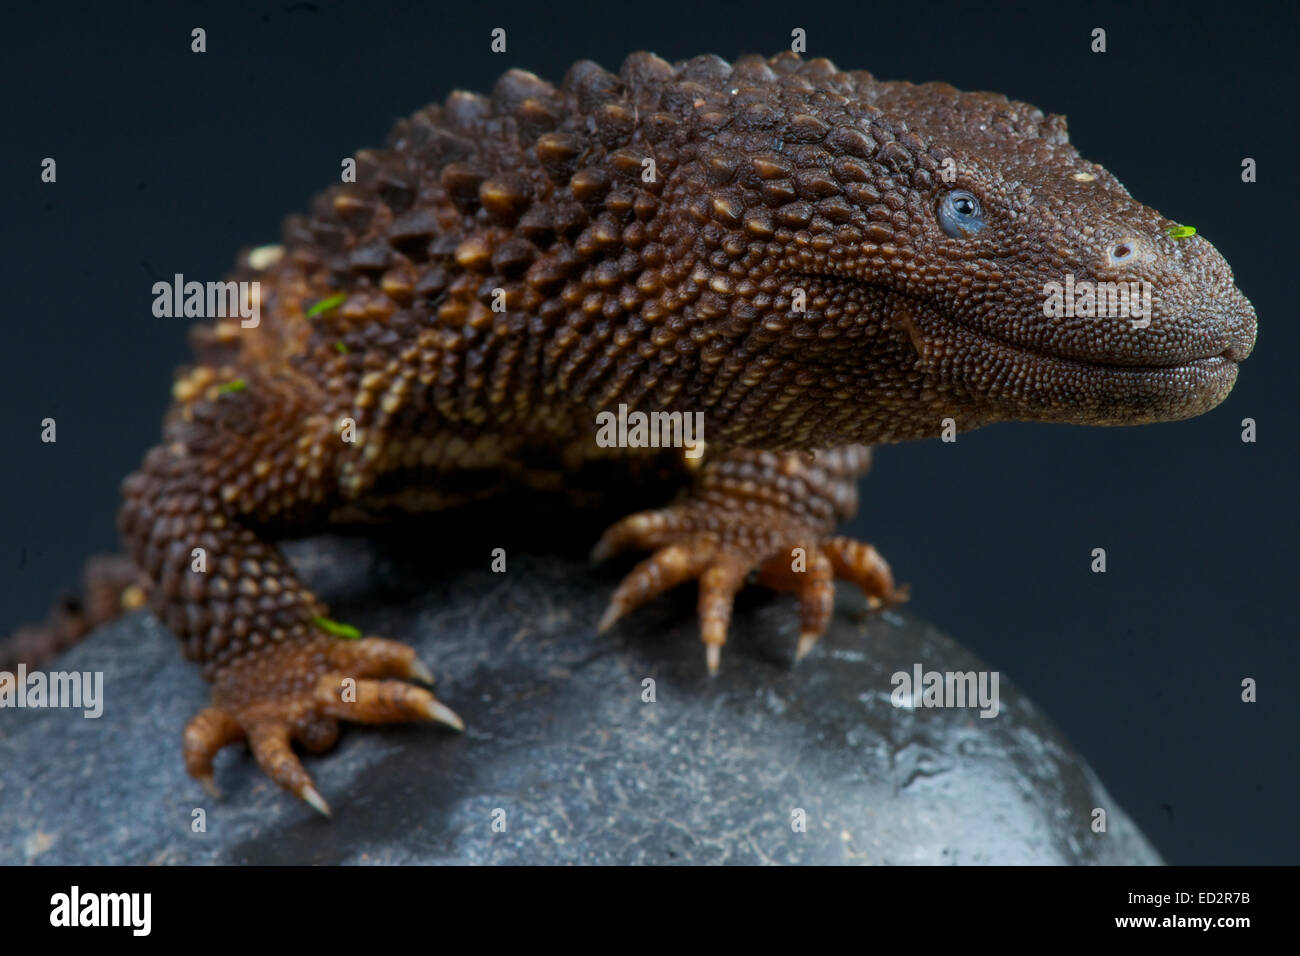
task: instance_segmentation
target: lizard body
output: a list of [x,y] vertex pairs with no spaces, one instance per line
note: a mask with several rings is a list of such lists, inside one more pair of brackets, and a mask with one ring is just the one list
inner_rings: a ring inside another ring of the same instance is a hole
[[[338,721],[460,720],[415,681],[429,677],[408,647],[377,637],[346,641],[329,632],[327,610],[296,577],[274,542],[346,520],[442,507],[520,486],[560,491],[619,471],[627,482],[679,473],[690,490],[676,503],[620,521],[599,542],[600,555],[631,547],[652,551],[615,592],[602,627],[670,586],[698,578],[702,636],[716,669],[734,595],[749,575],[800,597],[802,655],[826,626],[836,577],[857,583],[875,604],[899,598],[887,565],[871,547],[832,534],[855,509],[870,445],[937,435],[950,418],[963,430],[1006,419],[1122,425],[1191,417],[1223,401],[1255,339],[1255,316],[1222,258],[1204,238],[1172,239],[1173,222],[1134,201],[1114,177],[1069,146],[1063,119],[993,94],[959,92],[943,84],[888,83],[792,55],[670,63],[637,53],[615,75],[581,61],[558,88],[520,70],[506,72],[488,97],[461,92],[398,123],[386,148],[357,154],[357,179],[321,193],[306,216],[289,218],[278,256],[245,257],[236,277],[260,282],[261,325],[247,330],[232,319],[194,330],[195,365],[178,374],[163,440],[125,483],[120,528],[156,611],[213,683],[213,702],[185,730],[187,768],[210,786],[214,753],[241,739],[278,784],[325,810],[291,743],[320,751],[335,741]],[[676,449],[605,448],[595,443],[595,414],[621,404],[635,410],[704,414],[706,453],[698,464]],[[1079,281],[1148,281],[1154,293],[1148,326],[1117,318],[1043,316],[1044,286],[1069,274]],[[339,700],[344,678],[357,678],[356,702]],[[193,548],[209,556],[206,573],[191,571]],[[792,571],[793,549],[804,549],[807,568]]]

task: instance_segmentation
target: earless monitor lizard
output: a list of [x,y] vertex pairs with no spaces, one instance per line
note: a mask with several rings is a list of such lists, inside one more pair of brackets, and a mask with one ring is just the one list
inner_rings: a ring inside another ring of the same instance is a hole
[[[706,668],[718,668],[734,596],[748,579],[798,596],[802,656],[828,624],[835,580],[853,581],[876,604],[900,598],[888,566],[871,546],[834,534],[853,512],[871,446],[1011,420],[1119,426],[1189,418],[1223,401],[1255,341],[1256,315],[1211,243],[1133,199],[1115,177],[1070,146],[1063,119],[999,95],[889,81],[789,54],[673,63],[637,53],[615,74],[579,61],[558,87],[517,69],[502,76],[489,97],[460,91],[396,124],[386,148],[357,153],[354,177],[319,194],[307,215],[288,218],[281,246],[244,257],[234,278],[258,282],[258,326],[229,319],[194,328],[196,364],[179,372],[162,441],[126,481],[119,526],[152,608],[212,682],[212,702],[184,730],[187,770],[211,788],[216,751],[246,739],[258,764],[281,786],[328,813],[292,745],[322,751],[336,740],[339,722],[461,721],[423,686],[432,676],[408,646],[340,626],[294,573],[275,543],[355,517],[424,512],[515,488],[561,489],[589,470],[617,468],[627,482],[679,473],[683,497],[616,523],[596,546],[599,556],[630,548],[649,553],[614,592],[602,627],[675,585],[695,579]],[[618,409],[702,422],[704,434],[688,448],[629,447],[598,441],[598,415]],[[356,680],[355,701],[340,698],[345,678]],[[208,555],[205,572],[192,570],[195,548]]]

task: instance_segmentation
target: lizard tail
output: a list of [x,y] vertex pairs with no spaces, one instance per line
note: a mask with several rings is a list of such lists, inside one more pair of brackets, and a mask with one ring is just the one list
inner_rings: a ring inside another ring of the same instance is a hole
[[13,634],[0,640],[0,671],[12,671],[20,662],[31,668],[40,668],[80,641],[96,627],[145,604],[147,593],[139,571],[127,555],[92,556],[84,565],[81,591],[67,594],[56,603],[42,623],[20,627]]

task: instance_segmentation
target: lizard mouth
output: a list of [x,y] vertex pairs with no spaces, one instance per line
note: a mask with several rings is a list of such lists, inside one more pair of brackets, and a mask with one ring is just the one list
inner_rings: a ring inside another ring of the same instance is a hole
[[[1160,374],[1183,369],[1236,365],[1249,354],[1250,346],[1232,343],[1219,350],[1200,355],[1173,361],[1121,362],[1082,356],[1024,344],[977,328],[947,316],[938,316],[936,324],[944,331],[943,340],[950,341],[959,336],[967,337],[986,347],[983,351],[1004,351],[1016,353],[1049,363],[1105,371]],[[922,325],[912,314],[904,310],[896,314],[899,323],[907,332],[917,353],[923,360],[927,360],[926,342]]]
[[1200,356],[1169,361],[1121,362],[1067,354],[1011,341],[932,310],[903,310],[896,313],[898,324],[907,333],[921,362],[932,376],[987,400],[1011,407],[1015,416],[1032,420],[1081,422],[1095,424],[1134,424],[1194,417],[1220,404],[1236,382],[1239,362],[1250,352],[1251,339],[1236,341]]
[[[939,310],[908,293],[891,290],[883,306],[891,309],[896,324],[908,334],[913,348],[924,365],[932,367],[938,354],[960,342],[972,350],[965,354],[998,356],[1036,362],[1046,367],[1085,370],[1102,375],[1114,375],[1121,379],[1136,376],[1171,376],[1180,372],[1234,378],[1237,365],[1249,355],[1254,345],[1256,322],[1253,309],[1239,293],[1240,302],[1235,315],[1229,309],[1179,320],[1179,326],[1217,330],[1201,353],[1162,361],[1157,357],[1136,355],[1128,360],[1105,358],[1025,343],[978,327],[946,311]],[[809,275],[808,280],[825,284],[843,284],[860,290],[855,280],[837,276]]]

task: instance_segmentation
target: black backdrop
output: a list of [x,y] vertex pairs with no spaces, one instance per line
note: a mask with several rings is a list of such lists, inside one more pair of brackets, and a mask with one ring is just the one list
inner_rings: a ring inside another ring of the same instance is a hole
[[[564,3],[306,3],[117,9],[39,4],[3,11],[3,281],[5,475],[0,513],[0,630],[39,616],[88,553],[115,549],[116,486],[156,437],[174,366],[184,359],[184,321],[153,318],[151,284],[157,276],[220,277],[238,247],[276,241],[280,219],[336,177],[341,156],[381,142],[394,119],[458,87],[484,91],[511,65],[558,80],[571,60],[587,56],[614,70],[629,51],[650,49],[669,59],[782,50],[795,26],[807,30],[809,52],[887,79],[944,80],[962,88],[995,90],[1069,116],[1073,142],[1116,174],[1138,199],[1198,229],[1224,253],[1260,315],[1260,341],[1229,400],[1193,421],[1127,430],[1008,424],[961,436],[956,446],[931,442],[881,448],[853,531],[878,545],[913,591],[912,607],[969,645],[1033,696],[1071,737],[1172,863],[1300,863],[1300,829],[1295,825],[1298,657],[1291,599],[1298,582],[1292,476],[1298,434],[1292,388],[1295,345],[1297,12],[1280,4],[1057,7],[862,3]],[[42,157],[58,159],[58,185],[38,181]],[[1241,678],[1259,680],[1259,703],[1240,703]],[[491,28],[507,29],[508,53],[489,53]],[[1092,548],[1107,548],[1109,573],[1089,572]],[[58,444],[41,444],[39,422],[57,418]],[[1107,29],[1108,53],[1088,51],[1093,27]],[[1256,445],[1238,438],[1244,416],[1260,423]],[[209,52],[191,54],[189,33],[205,27]],[[1260,181],[1242,184],[1240,161],[1256,158]]]

